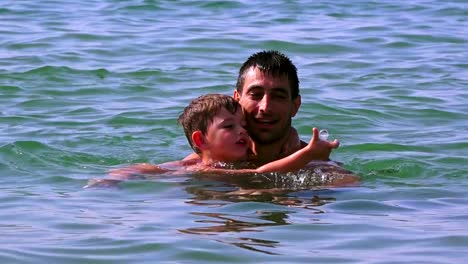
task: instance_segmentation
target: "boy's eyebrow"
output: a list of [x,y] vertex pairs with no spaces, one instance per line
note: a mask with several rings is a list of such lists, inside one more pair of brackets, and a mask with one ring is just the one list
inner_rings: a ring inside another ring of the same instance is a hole
[[230,121],[234,121],[236,120],[232,117],[229,117],[224,119],[219,123],[232,122]]
[[218,124],[223,125],[224,123],[228,123],[229,121],[229,123],[234,122],[234,123],[238,122],[237,118],[235,117],[228,117],[224,119]]

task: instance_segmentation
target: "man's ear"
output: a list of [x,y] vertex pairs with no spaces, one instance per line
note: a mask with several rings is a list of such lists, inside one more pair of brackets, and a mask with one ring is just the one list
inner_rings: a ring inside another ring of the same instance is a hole
[[240,95],[238,91],[237,90],[236,88],[234,91],[233,97],[236,101],[240,101]]
[[300,107],[301,103],[301,97],[299,94],[296,99],[293,100],[293,106],[292,117],[294,117],[298,111]]
[[203,133],[201,131],[197,130],[192,133],[192,141],[195,147],[196,147],[201,150],[203,150],[206,146],[206,145]]

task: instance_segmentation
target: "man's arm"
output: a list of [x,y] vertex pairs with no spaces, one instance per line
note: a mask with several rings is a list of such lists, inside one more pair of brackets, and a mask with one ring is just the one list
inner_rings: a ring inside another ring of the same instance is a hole
[[142,164],[137,164],[122,168],[114,169],[109,172],[110,178],[97,179],[93,179],[89,180],[87,184],[82,188],[103,187],[117,187],[120,182],[127,180],[134,179],[141,176],[143,174],[162,174],[171,170],[163,168],[158,165],[151,164],[145,163],[140,163]]
[[139,163],[141,164],[137,164],[122,168],[121,168],[110,170],[109,175],[110,176],[115,179],[124,180],[131,179],[133,176],[141,174],[159,174],[164,173],[170,171],[170,170],[163,168],[159,165],[157,165],[146,163]]

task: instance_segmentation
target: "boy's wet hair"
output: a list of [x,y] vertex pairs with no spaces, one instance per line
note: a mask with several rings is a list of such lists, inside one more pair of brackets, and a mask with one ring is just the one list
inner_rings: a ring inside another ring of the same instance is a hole
[[194,131],[201,131],[205,135],[209,126],[213,119],[223,108],[233,114],[235,114],[238,108],[240,107],[238,102],[233,97],[220,94],[208,94],[199,97],[191,101],[191,103],[187,106],[179,117],[177,123],[182,126],[188,141],[194,151],[199,154],[200,150],[195,146],[192,140],[192,135]]
[[289,84],[291,89],[291,98],[292,100],[296,99],[299,95],[299,81],[297,73],[297,68],[287,56],[282,53],[278,51],[272,50],[268,50],[255,53],[248,58],[240,68],[236,86],[236,89],[239,94],[242,95],[242,91],[245,80],[245,76],[247,72],[251,67],[257,68],[263,73],[271,75],[275,77],[279,77],[285,75],[288,77]]

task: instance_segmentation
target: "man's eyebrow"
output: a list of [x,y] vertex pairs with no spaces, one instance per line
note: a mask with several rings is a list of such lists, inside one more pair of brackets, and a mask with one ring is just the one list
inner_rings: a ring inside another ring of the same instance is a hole
[[288,91],[289,89],[285,87],[274,87],[272,88],[271,89],[271,90],[276,91]]
[[270,90],[273,92],[278,93],[282,93],[289,94],[289,89],[284,87],[275,87]]
[[248,85],[247,90],[260,89],[264,89],[264,87],[260,85],[256,84],[250,86],[249,87]]

